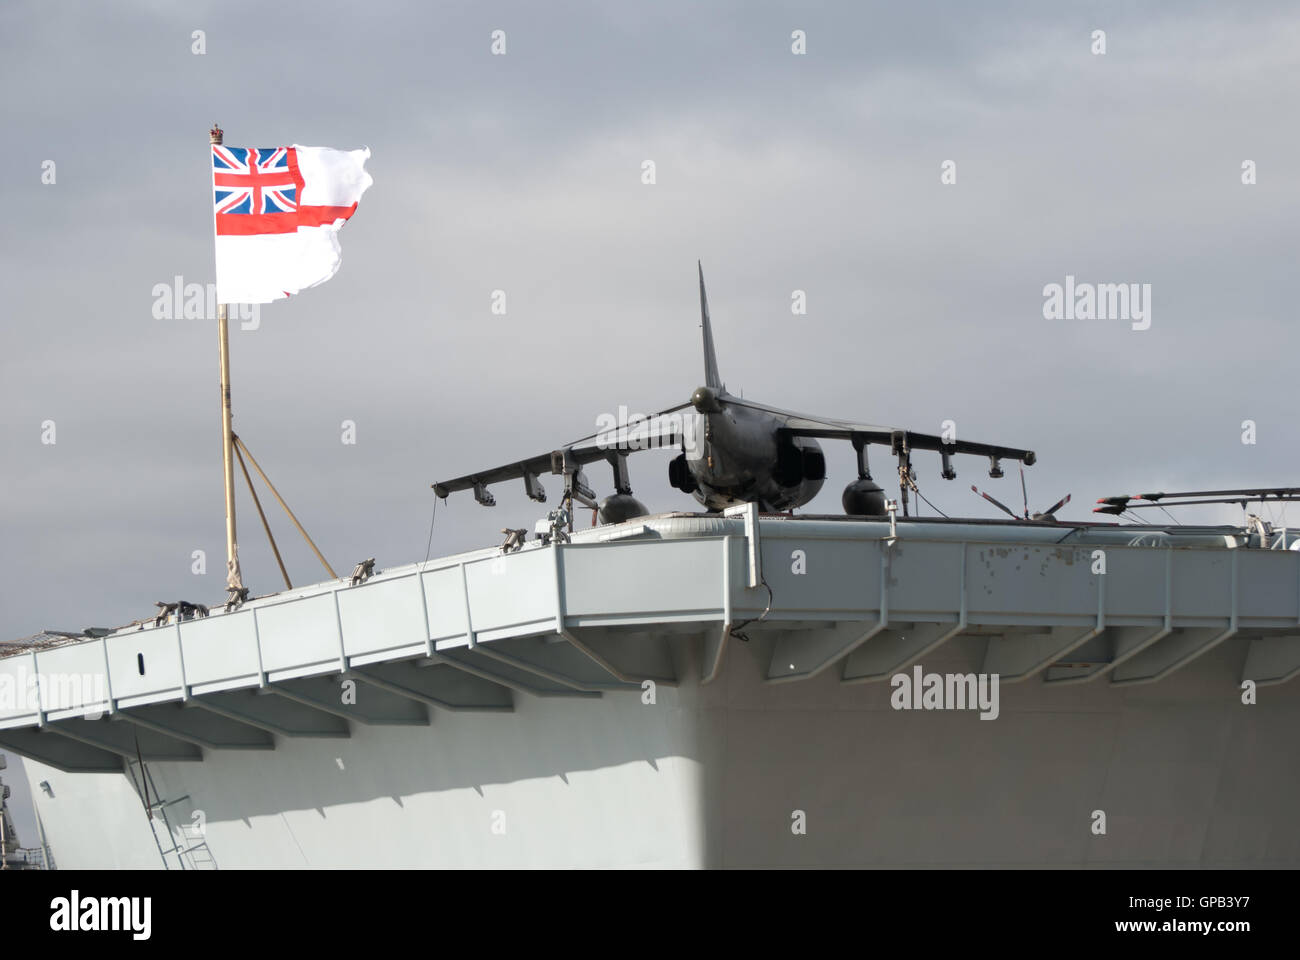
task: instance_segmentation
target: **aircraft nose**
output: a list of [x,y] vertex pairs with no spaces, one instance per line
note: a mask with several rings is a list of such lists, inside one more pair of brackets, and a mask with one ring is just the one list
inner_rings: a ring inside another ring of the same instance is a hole
[[714,390],[706,386],[700,386],[693,392],[690,402],[698,412],[705,413],[714,413],[721,411],[721,405]]

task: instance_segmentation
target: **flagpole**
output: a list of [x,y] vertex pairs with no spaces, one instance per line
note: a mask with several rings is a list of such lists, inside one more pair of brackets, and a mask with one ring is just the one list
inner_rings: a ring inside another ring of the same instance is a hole
[[[228,309],[224,302],[218,305],[218,325],[220,360],[220,387],[222,406],[222,432],[225,496],[227,553],[227,579],[228,605],[236,604],[242,600],[247,592],[242,583],[242,576],[239,564],[236,528],[232,416],[229,363]],[[223,131],[215,125],[210,131],[210,144],[219,145],[223,143]]]

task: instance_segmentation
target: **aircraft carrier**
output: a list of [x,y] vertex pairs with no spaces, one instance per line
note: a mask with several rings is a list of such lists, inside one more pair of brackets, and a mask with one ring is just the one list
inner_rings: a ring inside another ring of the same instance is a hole
[[1300,699],[1290,681],[1300,669],[1300,558],[1294,533],[1259,523],[1244,527],[772,515],[751,504],[722,513],[649,516],[378,571],[361,564],[354,575],[251,600],[230,611],[178,607],[126,630],[38,638],[0,658],[0,690],[27,691],[0,710],[0,747],[22,755],[48,848],[60,867],[240,868],[245,867],[1294,867],[1300,864],[1300,756],[1295,749]]

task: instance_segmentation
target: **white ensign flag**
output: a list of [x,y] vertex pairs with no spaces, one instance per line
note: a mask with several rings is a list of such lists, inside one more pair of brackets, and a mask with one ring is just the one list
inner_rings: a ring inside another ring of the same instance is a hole
[[242,148],[213,144],[212,153],[217,298],[220,303],[265,303],[286,297],[326,281],[336,273],[342,260],[337,231],[356,210],[360,197],[374,181],[363,167],[370,154],[369,149],[346,151],[317,147]]

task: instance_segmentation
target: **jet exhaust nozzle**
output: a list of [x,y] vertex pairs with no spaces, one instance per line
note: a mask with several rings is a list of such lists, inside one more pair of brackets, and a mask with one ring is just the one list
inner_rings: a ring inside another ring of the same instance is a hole
[[693,473],[691,473],[685,453],[681,453],[669,463],[669,481],[671,486],[689,495],[699,488]]

